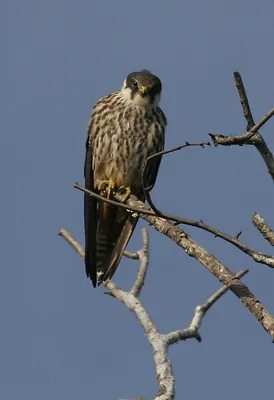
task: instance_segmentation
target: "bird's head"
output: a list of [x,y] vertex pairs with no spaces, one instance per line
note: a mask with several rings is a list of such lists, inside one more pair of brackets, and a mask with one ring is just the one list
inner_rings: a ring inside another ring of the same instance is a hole
[[160,79],[147,70],[142,70],[144,71],[130,73],[125,80],[122,87],[121,92],[129,101],[138,106],[143,107],[155,107],[159,104],[160,100],[162,85]]

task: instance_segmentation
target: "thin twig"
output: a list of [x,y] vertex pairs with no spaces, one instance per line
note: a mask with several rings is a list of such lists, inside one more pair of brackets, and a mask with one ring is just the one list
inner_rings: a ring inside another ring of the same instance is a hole
[[[151,187],[147,187],[145,182],[146,172],[149,164],[153,159],[178,151],[188,147],[201,147],[203,148],[211,145],[210,142],[193,143],[185,142],[185,144],[169,149],[161,151],[152,155],[147,158],[144,166],[141,178],[142,180],[142,185],[146,200],[149,202],[148,198],[147,200],[147,195]],[[152,204],[152,208],[156,213],[158,212],[154,210],[153,205]]]
[[62,228],[61,228],[58,234],[60,236],[64,238],[72,247],[80,256],[84,261],[85,258],[85,253],[84,249],[79,243],[66,229]]
[[138,252],[133,253],[126,251],[124,251],[123,255],[128,258],[136,260],[137,259],[139,259],[139,255]]
[[130,289],[131,294],[135,296],[135,297],[139,297],[142,287],[143,287],[146,276],[149,260],[149,238],[147,229],[142,229],[143,246],[141,250],[138,253],[140,261],[140,265],[137,277],[133,286],[131,290]]
[[252,217],[252,221],[254,225],[264,237],[273,247],[274,245],[274,232],[267,223],[264,218],[261,217],[258,213],[254,213]]
[[[212,296],[201,305],[197,306],[195,310],[193,318],[188,328],[184,329],[180,329],[169,333],[166,336],[166,340],[168,345],[170,345],[179,342],[177,341],[185,340],[189,338],[196,338],[198,342],[202,341],[199,331],[202,321],[205,316],[207,312],[219,298],[223,296],[229,289],[232,283],[232,282],[226,286],[223,286],[216,291]],[[239,279],[248,273],[248,268],[235,274],[233,278]]]
[[[155,216],[166,219],[170,221],[174,221],[177,223],[191,226],[199,228],[208,232],[230,243],[249,256],[252,257],[255,262],[260,263],[266,265],[271,268],[274,268],[274,257],[254,250],[243,243],[236,237],[234,237],[222,232],[219,230],[206,224],[202,221],[195,221],[165,213],[162,212],[155,207],[157,211],[156,213],[147,207],[133,207],[128,204],[121,203],[118,201],[110,200],[103,196],[97,194],[89,190],[84,188],[77,184],[75,184],[74,187],[100,200],[125,209],[139,214],[140,215]],[[118,193],[114,194],[114,198],[121,201],[122,197]],[[136,199],[133,195],[131,199]],[[152,201],[149,194],[150,201]]]

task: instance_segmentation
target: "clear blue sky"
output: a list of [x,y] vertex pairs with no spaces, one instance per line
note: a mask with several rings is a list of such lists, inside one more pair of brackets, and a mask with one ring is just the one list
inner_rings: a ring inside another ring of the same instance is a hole
[[[240,134],[246,127],[233,80],[233,71],[238,70],[242,73],[256,121],[273,106],[273,69],[274,4],[272,0],[147,1],[41,0],[6,0],[2,5],[1,15],[3,34],[1,90],[1,244],[0,314],[1,318],[0,353],[0,395],[2,399],[108,399],[133,398],[142,395],[151,400],[157,389],[152,355],[144,334],[131,313],[119,302],[103,294],[103,287],[95,290],[85,276],[84,265],[77,255],[57,234],[60,227],[66,227],[83,243],[83,195],[71,187],[75,181],[82,183],[86,130],[91,108],[98,98],[120,87],[126,75],[132,71],[147,68],[159,76],[163,83],[162,105],[169,122],[166,138],[167,148],[189,141],[206,141],[208,132]],[[253,147],[190,149],[165,157],[152,197],[160,209],[189,218],[200,219],[231,234],[243,230],[242,240],[261,251],[272,252],[251,224],[251,212],[260,212],[274,227],[273,206],[274,202],[273,185],[259,156]],[[273,345],[269,337],[233,294],[229,293],[210,310],[201,328],[202,345],[193,340],[173,346],[170,352],[176,379],[177,398],[207,399],[256,399],[269,397],[273,390]],[[173,243],[150,228],[151,248],[151,263],[142,299],[157,326],[164,332],[188,325],[195,306],[203,301],[219,287],[218,281]],[[250,267],[250,272],[244,280],[273,314],[273,271],[262,265],[257,264],[236,249],[204,232],[185,228],[194,238],[217,256],[233,271]],[[137,264],[124,258],[114,280],[124,288],[129,288],[136,274]],[[268,144],[274,150],[274,119],[261,130]],[[140,223],[129,246],[129,250],[137,250],[141,243]]]

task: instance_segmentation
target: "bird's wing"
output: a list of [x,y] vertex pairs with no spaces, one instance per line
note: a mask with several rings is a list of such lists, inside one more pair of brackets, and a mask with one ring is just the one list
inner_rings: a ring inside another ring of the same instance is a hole
[[[96,243],[97,221],[97,203],[96,198],[92,197],[85,193],[84,196],[84,214],[85,236],[85,264],[87,276],[91,279],[94,287],[96,287],[97,278],[96,257]],[[86,143],[86,152],[84,172],[85,178],[85,188],[90,190],[94,190],[94,177],[92,163],[92,143],[91,128],[92,126],[90,121],[88,131],[88,135]]]
[[[145,173],[144,180],[144,186],[150,190],[154,187],[162,158],[162,156],[158,156],[153,158],[148,161]],[[163,111],[158,106],[156,112],[158,127],[159,127],[158,136],[158,143],[156,147],[155,148],[155,153],[161,152],[164,148],[165,142],[165,128],[167,123],[166,118]]]

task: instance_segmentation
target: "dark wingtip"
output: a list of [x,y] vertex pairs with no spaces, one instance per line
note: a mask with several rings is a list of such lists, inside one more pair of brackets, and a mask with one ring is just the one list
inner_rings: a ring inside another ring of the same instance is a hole
[[87,278],[88,276],[91,280],[94,288],[96,287],[97,283],[97,274],[96,269],[94,272],[94,269],[92,267],[92,262],[91,264],[89,260],[89,256],[87,253],[85,256],[85,263]]
[[96,277],[95,279],[90,276],[90,278],[92,282],[94,288],[96,288],[96,283],[97,285]]

